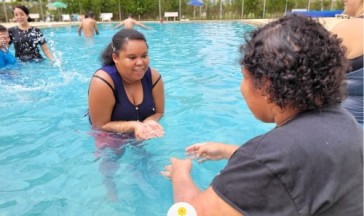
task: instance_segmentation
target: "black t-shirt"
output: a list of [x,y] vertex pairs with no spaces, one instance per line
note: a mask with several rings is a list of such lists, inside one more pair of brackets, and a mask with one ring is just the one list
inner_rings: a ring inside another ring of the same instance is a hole
[[363,216],[363,129],[347,111],[338,105],[318,111],[303,112],[287,123],[249,141],[238,149],[231,157],[226,167],[217,175],[212,183],[213,189],[219,196],[233,207],[246,216],[304,216],[308,215],[327,216]]
[[9,28],[9,35],[12,43],[14,44],[15,54],[16,57],[23,61],[35,60],[39,60],[43,59],[43,58],[39,52],[38,45],[42,45],[46,43],[46,41],[42,32],[37,28],[31,26],[28,30],[22,30],[16,26],[17,27],[13,27]]

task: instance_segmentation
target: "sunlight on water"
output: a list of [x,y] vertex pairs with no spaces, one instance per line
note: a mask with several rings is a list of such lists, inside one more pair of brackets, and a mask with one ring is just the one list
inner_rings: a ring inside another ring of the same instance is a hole
[[[219,23],[184,23],[148,24],[153,30],[140,29],[145,35],[148,41],[151,63],[151,67],[155,68],[161,73],[165,83],[166,105],[166,113],[161,121],[166,133],[164,137],[137,143],[132,137],[95,131],[91,130],[88,120],[84,115],[87,109],[87,94],[89,82],[92,75],[100,66],[99,56],[117,30],[113,30],[114,25],[110,23],[99,25],[100,34],[91,41],[77,35],[77,26],[69,27],[42,29],[48,44],[57,61],[53,62],[46,60],[41,63],[21,63],[17,69],[0,71],[0,215],[86,215],[165,215],[173,202],[171,184],[158,173],[168,164],[170,156],[184,158],[184,148],[191,144],[206,141],[216,141],[241,144],[249,139],[270,129],[272,125],[262,124],[251,115],[242,99],[239,88],[242,77],[240,72],[238,47],[242,42],[244,33],[254,28],[237,22],[223,22]],[[199,187],[205,189],[226,162],[222,161],[199,164],[194,161],[192,175]]]

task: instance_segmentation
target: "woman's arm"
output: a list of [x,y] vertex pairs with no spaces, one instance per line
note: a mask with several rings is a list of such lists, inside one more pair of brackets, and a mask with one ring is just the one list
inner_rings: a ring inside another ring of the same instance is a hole
[[364,51],[363,49],[364,45],[363,35],[364,27],[364,22],[362,18],[353,18],[346,20],[339,23],[332,27],[331,32],[335,34],[341,39],[343,40],[341,44],[347,48],[346,57],[349,59],[353,59],[362,55],[363,55]]
[[186,202],[190,204],[196,209],[197,215],[202,216],[206,215],[213,216],[227,215],[232,216],[241,216],[241,214],[215,193],[211,186],[206,189],[205,191],[201,191],[196,185],[193,180],[190,174],[192,166],[191,159],[182,160],[174,158],[171,158],[171,165],[166,166],[164,171],[160,173],[171,180],[173,188],[174,202]]
[[[99,128],[106,131],[115,132],[134,132],[134,130],[137,125],[137,121],[111,121],[111,117],[113,109],[115,104],[115,100],[113,90],[102,80],[98,78],[93,77],[90,84],[89,91],[88,99],[89,111],[90,119],[94,127]],[[94,74],[106,80],[114,89],[114,84],[110,76],[106,72],[99,70]]]
[[[162,117],[164,115],[165,107],[165,102],[164,87],[164,83],[162,78],[157,70],[153,69],[151,69],[152,73],[152,83],[155,84],[155,85],[152,91],[153,96],[156,110],[156,113],[153,115],[148,117],[146,120],[150,120],[159,121]],[[159,81],[156,80],[158,80],[159,78]]]
[[202,162],[208,160],[219,160],[224,159],[229,160],[232,155],[239,147],[240,146],[234,145],[215,142],[206,142],[202,143],[197,143],[190,146],[186,148],[186,153],[193,158],[197,158],[199,162]]
[[51,52],[50,51],[46,43],[45,42],[42,46],[41,44],[41,47],[44,53],[47,57],[48,58],[52,61],[55,61],[55,59]]
[[[93,126],[100,129],[111,132],[134,132],[134,130],[137,125],[137,121],[111,121],[111,117],[115,102],[113,91],[105,82],[100,79],[93,77],[90,84],[88,99],[89,111],[90,118]],[[100,70],[94,74],[101,77],[104,79],[114,87],[113,81],[109,75],[105,72]]]
[[143,127],[143,123],[136,121],[109,121],[109,122],[101,126],[101,129],[106,131],[113,132],[119,132],[123,133],[124,132],[128,132],[132,133],[133,132],[139,127]]
[[[88,100],[88,104],[90,119],[94,127],[101,128],[106,124],[110,122],[111,118],[112,111],[115,104],[115,99],[113,94],[113,90],[102,80],[98,78],[93,77],[90,84],[89,89]],[[106,80],[114,89],[114,84],[110,76],[106,72],[99,70],[94,74]]]

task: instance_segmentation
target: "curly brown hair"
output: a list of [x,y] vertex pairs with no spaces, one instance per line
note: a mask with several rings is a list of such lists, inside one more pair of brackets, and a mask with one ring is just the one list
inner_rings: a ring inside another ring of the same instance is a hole
[[[341,45],[341,40],[326,30],[321,24],[309,17],[293,14],[281,18],[255,30],[246,36],[247,44],[239,46],[241,55],[240,64],[247,69],[254,81],[254,86],[259,89],[263,89],[270,101],[282,108],[287,107],[295,108],[300,111],[320,108],[324,106],[340,103],[345,97],[345,75],[350,65],[344,56],[346,50]],[[267,80],[270,81],[268,86],[263,85]]]

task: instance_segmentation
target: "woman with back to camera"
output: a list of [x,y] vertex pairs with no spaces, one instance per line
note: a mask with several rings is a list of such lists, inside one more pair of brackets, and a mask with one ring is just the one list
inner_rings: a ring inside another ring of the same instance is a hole
[[89,93],[89,116],[93,127],[106,131],[125,133],[134,133],[137,139],[148,139],[162,136],[164,132],[163,128],[158,122],[164,113],[164,86],[162,78],[158,71],[149,67],[149,58],[147,41],[143,34],[133,29],[123,29],[115,34],[111,41],[102,54],[101,58],[103,66],[94,74],[90,84]]
[[348,98],[343,101],[343,106],[351,112],[355,117],[359,123],[363,124],[363,112],[364,114],[363,105],[363,65],[364,57],[363,59],[364,49],[364,19],[363,0],[344,0],[344,5],[345,5],[343,13],[349,15],[351,19],[347,19],[335,25],[331,30],[334,33],[343,40],[343,46],[345,46],[347,50],[346,56],[349,60],[351,64],[351,68],[347,75],[348,86],[347,90]]
[[321,24],[309,17],[290,15],[281,18],[255,30],[247,40],[247,44],[240,49],[242,56],[241,61],[243,78],[240,89],[248,107],[255,117],[263,122],[275,123],[276,127],[264,134],[250,140],[241,146],[210,142],[196,144],[186,148],[187,153],[203,160],[212,160],[229,159],[228,163],[215,178],[206,190],[201,191],[193,181],[190,173],[192,166],[191,159],[182,159],[171,158],[171,165],[166,166],[162,174],[172,181],[175,202],[188,202],[196,209],[197,215],[222,216],[244,215],[249,216],[363,216],[363,130],[350,113],[339,105],[345,97],[345,74],[349,66],[339,40],[327,31]]
[[47,46],[45,38],[41,30],[37,28],[30,25],[29,22],[31,19],[29,16],[29,10],[25,6],[19,5],[13,9],[14,16],[18,25],[14,27],[9,28],[9,33],[11,41],[14,45],[15,51],[15,56],[22,61],[34,61],[38,62],[44,60],[38,49],[38,45],[40,45],[44,53],[50,61],[55,61],[55,59]]

